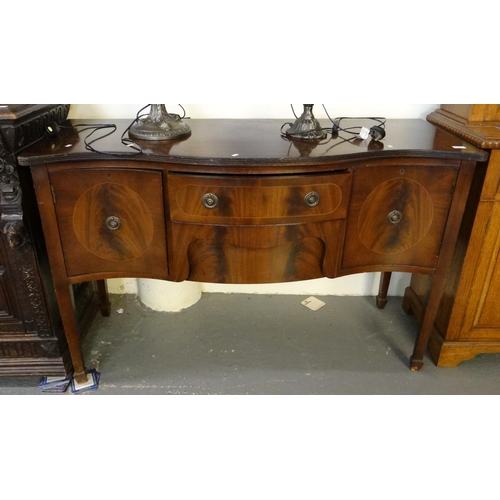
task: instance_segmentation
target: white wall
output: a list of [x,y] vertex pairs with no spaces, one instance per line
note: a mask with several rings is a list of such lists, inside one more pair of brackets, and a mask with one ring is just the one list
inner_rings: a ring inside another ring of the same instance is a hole
[[[109,293],[137,293],[146,305],[156,310],[177,311],[190,306],[200,299],[202,293],[242,293],[316,295],[376,295],[378,291],[380,273],[372,273],[346,277],[333,280],[323,279],[287,284],[257,285],[224,285],[184,283],[180,284],[160,282],[151,280],[109,280]],[[195,118],[278,118],[288,120],[293,120],[290,104],[183,104],[188,117]],[[427,114],[437,108],[439,104],[325,104],[331,118],[339,116],[383,116],[387,118],[425,118]],[[145,104],[72,104],[69,118],[88,118],[103,119],[134,118],[136,114]],[[389,292],[390,296],[402,296],[411,276],[395,273]],[[326,114],[319,103],[314,109],[317,118],[325,118]],[[182,113],[176,104],[167,104],[167,109],[174,113]],[[303,104],[294,104],[297,115],[301,112]]]
[[[268,118],[293,119],[290,104],[182,104],[190,118]],[[436,104],[324,104],[332,118],[339,116],[383,116],[389,118],[425,118],[428,113],[440,106]],[[134,118],[136,113],[147,104],[72,104],[69,118],[90,118],[105,119]],[[314,110],[316,117],[321,118],[326,118],[322,104],[316,104]],[[174,113],[181,113],[180,108],[175,104],[167,104],[167,109]],[[297,115],[302,111],[302,104],[293,104]]]

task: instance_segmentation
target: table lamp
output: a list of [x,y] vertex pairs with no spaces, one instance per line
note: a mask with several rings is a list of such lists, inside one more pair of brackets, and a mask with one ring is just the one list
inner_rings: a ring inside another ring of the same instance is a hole
[[175,139],[180,137],[189,135],[191,131],[190,127],[182,121],[178,115],[172,115],[168,113],[164,104],[151,104],[150,114],[145,118],[137,120],[131,127],[129,131],[130,138],[154,141],[159,141]]

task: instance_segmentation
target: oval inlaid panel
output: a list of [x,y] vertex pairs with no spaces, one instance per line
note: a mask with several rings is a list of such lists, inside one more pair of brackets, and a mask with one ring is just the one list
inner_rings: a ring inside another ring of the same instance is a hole
[[[79,241],[87,250],[96,256],[106,260],[115,261],[125,261],[137,258],[144,254],[151,244],[154,232],[152,216],[145,202],[135,191],[124,185],[113,183],[102,183],[94,186],[83,193],[75,205],[73,213],[73,227]],[[111,217],[119,219],[120,223],[118,229],[114,230],[109,228],[106,222]]]
[[394,179],[382,183],[370,193],[362,207],[360,213],[358,226],[359,236],[363,244],[375,253],[388,254],[398,253],[410,249],[423,239],[430,229],[433,220],[434,210],[431,196],[423,186],[416,182],[405,179]]

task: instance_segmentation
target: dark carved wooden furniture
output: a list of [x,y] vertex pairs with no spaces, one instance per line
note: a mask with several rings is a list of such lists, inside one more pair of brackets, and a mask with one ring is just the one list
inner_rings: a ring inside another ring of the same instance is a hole
[[287,140],[280,136],[281,122],[274,120],[191,120],[192,136],[172,142],[142,142],[143,156],[119,156],[131,151],[118,140],[127,123],[117,122],[118,132],[93,145],[106,154],[88,153],[77,130],[64,130],[59,137],[40,142],[22,154],[20,164],[31,167],[61,313],[78,383],[87,379],[72,303],[71,285],[87,281],[118,277],[141,277],[178,281],[186,280],[225,283],[259,283],[286,282],[324,277],[329,278],[372,271],[421,273],[433,277],[429,300],[411,362],[412,370],[420,369],[443,290],[477,162],[485,161],[488,154],[422,120],[388,120],[385,142],[335,139],[316,143]]
[[[43,137],[45,124],[52,121],[61,123],[67,119],[69,105],[0,105],[0,375],[31,375],[58,376],[73,372],[59,314],[48,261],[32,182],[28,170],[18,168],[16,157],[21,151]],[[82,284],[75,288],[76,304],[80,330],[86,331],[97,309],[98,299],[93,284]]]
[[[430,355],[439,366],[457,366],[460,362],[473,358],[480,353],[500,353],[500,138],[500,105],[477,105],[444,105],[429,116],[429,121],[489,152],[490,156],[484,180],[480,178],[473,186],[453,260],[453,264],[435,322],[429,346]],[[414,275],[405,296],[404,305],[421,319],[426,303],[430,282],[425,276]]]

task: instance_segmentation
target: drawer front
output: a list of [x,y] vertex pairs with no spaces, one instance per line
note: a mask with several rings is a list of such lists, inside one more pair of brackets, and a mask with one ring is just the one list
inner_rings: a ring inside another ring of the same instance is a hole
[[170,207],[170,217],[172,221],[209,224],[248,224],[253,225],[287,223],[318,222],[345,218],[349,197],[351,174],[345,172],[325,175],[242,178],[237,176],[197,176],[177,174],[169,174],[168,179]]
[[66,260],[67,272],[70,277],[93,273],[118,273],[131,276],[140,274],[148,277],[154,270],[156,275],[167,275],[167,263],[162,172],[112,169],[51,170],[50,176],[61,239]]
[[336,220],[327,222],[283,225],[212,225],[173,223],[171,235],[174,247],[172,269],[177,281],[186,280],[216,283],[246,284],[292,282],[327,277],[331,278],[335,277],[338,265],[339,250],[341,246],[344,221]]

